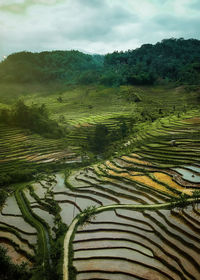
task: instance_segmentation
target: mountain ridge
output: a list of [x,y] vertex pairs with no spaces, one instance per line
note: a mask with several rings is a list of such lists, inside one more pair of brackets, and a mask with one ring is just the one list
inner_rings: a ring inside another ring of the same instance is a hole
[[0,82],[16,82],[21,83],[38,81],[42,83],[50,81],[59,81],[63,83],[73,85],[82,84],[86,85],[91,84],[102,84],[108,86],[115,86],[131,84],[132,85],[149,85],[161,83],[162,84],[174,83],[177,85],[187,84],[192,85],[200,83],[200,40],[195,39],[169,38],[155,44],[145,44],[135,50],[121,51],[116,51],[105,55],[87,54],[76,50],[66,51],[44,51],[39,53],[25,52],[14,53],[8,56],[5,60],[0,63]]

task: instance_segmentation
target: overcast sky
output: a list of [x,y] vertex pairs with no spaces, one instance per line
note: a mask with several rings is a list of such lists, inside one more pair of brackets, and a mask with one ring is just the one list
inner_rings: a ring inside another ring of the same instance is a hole
[[87,52],[104,54],[116,50],[122,50],[135,49],[145,43],[155,43],[165,38],[175,37],[193,38],[200,39],[200,0],[0,0],[0,58],[14,52],[24,51],[23,50],[36,52],[46,50],[65,50],[76,49]]

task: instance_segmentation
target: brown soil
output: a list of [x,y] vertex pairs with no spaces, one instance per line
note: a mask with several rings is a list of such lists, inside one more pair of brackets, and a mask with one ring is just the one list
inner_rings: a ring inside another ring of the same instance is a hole
[[28,263],[28,266],[31,267],[32,265],[32,263],[23,255],[16,251],[14,247],[7,242],[5,241],[1,241],[0,244],[0,246],[6,249],[7,249],[7,254],[11,259],[12,262],[17,265],[21,265],[23,262]]

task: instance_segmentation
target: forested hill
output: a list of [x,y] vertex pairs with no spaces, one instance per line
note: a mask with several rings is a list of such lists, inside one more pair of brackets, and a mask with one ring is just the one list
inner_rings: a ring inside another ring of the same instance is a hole
[[155,82],[163,82],[167,83],[171,81],[180,84],[200,84],[200,40],[191,39],[187,40],[170,38],[172,39],[166,39],[154,45],[146,44],[135,50],[131,50],[124,52],[116,52],[106,55],[104,63],[106,69],[113,69],[113,72],[117,74],[120,83],[140,84],[151,84]]
[[97,55],[90,55],[82,53],[78,51],[57,51],[36,53],[26,52],[17,53],[10,55],[7,59],[0,63],[0,82],[17,82],[21,83],[32,82],[45,82],[58,80],[67,84],[88,84],[97,83],[109,86],[116,86],[126,84],[147,85],[157,83],[166,84],[173,81],[176,85],[183,84],[200,84],[200,40],[193,39],[185,40],[181,38],[177,39],[166,39],[154,45],[150,44],[146,44],[135,50],[131,50],[124,52],[114,52],[105,56]]
[[0,65],[0,81],[21,82],[36,82],[34,81],[45,82],[55,80],[60,80],[72,83],[75,82],[81,82],[81,74],[90,71],[94,71],[98,68],[99,69],[103,63],[103,56],[97,55],[93,56],[76,51],[72,50],[73,51],[57,51],[36,53],[26,52],[21,52],[13,54],[7,57]]

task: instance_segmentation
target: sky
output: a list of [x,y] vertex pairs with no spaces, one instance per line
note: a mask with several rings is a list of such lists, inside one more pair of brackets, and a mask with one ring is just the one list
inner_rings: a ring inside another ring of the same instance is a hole
[[138,48],[143,44],[149,43],[153,44],[165,38],[169,38],[173,37],[178,38],[182,37],[186,39],[191,38],[200,39],[200,0],[0,0],[0,60],[5,56],[15,52],[24,51],[38,52],[48,50],[69,50],[73,49],[91,53],[105,54],[111,52]]

